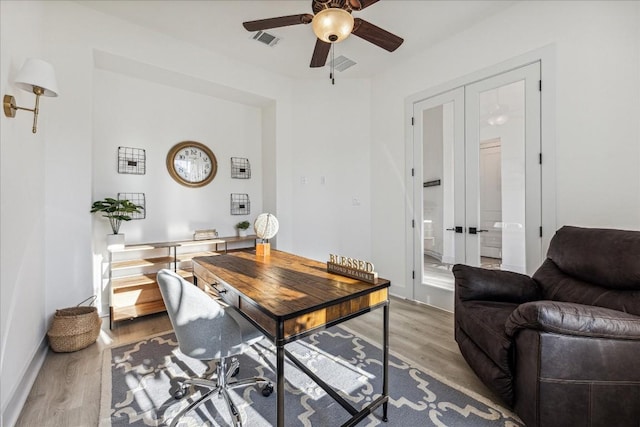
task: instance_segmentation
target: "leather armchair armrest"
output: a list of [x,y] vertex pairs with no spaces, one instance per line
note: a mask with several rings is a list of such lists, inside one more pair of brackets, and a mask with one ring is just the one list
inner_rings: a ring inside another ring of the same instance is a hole
[[506,322],[506,332],[508,336],[513,336],[521,329],[527,328],[541,331],[567,335],[590,337],[632,340],[640,340],[640,317],[632,314],[600,307],[571,303],[544,300],[521,304],[509,317]]
[[495,270],[490,270],[459,264],[455,264],[452,270],[455,277],[455,287],[456,297],[462,301],[475,300],[485,300],[505,302],[520,303],[537,300],[541,298],[541,291],[537,283],[528,276],[521,274],[512,272]]

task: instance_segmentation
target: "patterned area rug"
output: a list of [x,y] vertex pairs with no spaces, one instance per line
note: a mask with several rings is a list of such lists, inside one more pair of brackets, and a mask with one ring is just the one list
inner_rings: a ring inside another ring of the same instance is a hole
[[[180,378],[214,372],[216,368],[180,354],[173,332],[134,343],[105,350],[102,385],[101,426],[159,426],[168,424],[179,410],[189,403],[189,397],[178,401],[171,396]],[[381,420],[381,407],[359,424],[363,426],[502,426],[507,427],[524,426],[517,417],[509,411],[483,398],[454,385],[423,368],[416,367],[391,354],[389,368],[390,399],[387,424]],[[380,395],[382,379],[382,350],[344,328],[336,326],[287,345],[287,349],[335,388],[356,407],[363,407]],[[339,426],[349,418],[348,413],[309,378],[287,361],[285,367],[286,379],[285,416],[286,426]],[[232,390],[231,394],[242,415],[245,426],[270,426],[275,424],[275,393],[265,398],[256,386]],[[238,358],[241,366],[237,379],[253,376],[265,376],[275,381],[275,359],[274,348],[266,339]],[[230,426],[230,418],[223,399],[215,397],[183,418],[179,426]]]

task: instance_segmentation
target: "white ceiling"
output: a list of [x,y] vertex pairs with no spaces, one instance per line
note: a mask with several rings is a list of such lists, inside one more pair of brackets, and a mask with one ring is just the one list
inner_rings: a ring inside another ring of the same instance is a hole
[[[259,67],[296,78],[328,78],[328,67],[312,69],[309,64],[315,43],[315,37],[310,25],[300,25],[273,29],[268,32],[282,39],[276,46],[270,47],[250,39],[253,34],[243,29],[242,22],[247,21],[295,14],[312,13],[310,0],[271,1],[224,1],[220,0],[196,1],[149,1],[145,0],[123,1],[108,1],[78,0],[80,4],[195,45]],[[335,45],[335,58],[343,54],[358,64],[338,74],[338,78],[367,78],[413,56],[439,41],[451,36],[512,5],[516,1],[465,1],[381,0],[365,9],[352,14],[403,38],[404,42],[395,52],[390,53],[354,35]]]

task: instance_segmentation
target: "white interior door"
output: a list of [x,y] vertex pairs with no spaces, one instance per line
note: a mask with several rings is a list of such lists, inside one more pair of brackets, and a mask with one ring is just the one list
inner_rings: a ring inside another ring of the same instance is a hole
[[[465,86],[465,132],[466,216],[465,221],[467,234],[465,264],[532,274],[541,263],[541,239],[539,234],[541,225],[541,167],[539,161],[540,149],[540,63],[532,64]],[[499,247],[499,255],[495,249],[489,257],[489,247]]]
[[453,281],[451,265],[465,260],[465,237],[462,227],[465,221],[464,128],[464,88],[461,87],[414,104],[414,165],[414,199],[415,203],[414,254],[413,265],[420,266],[414,282],[414,299],[436,305],[446,304]]
[[540,126],[539,62],[463,86],[414,104],[413,169],[415,225],[412,229],[414,253],[413,259],[414,277],[413,295],[415,300],[451,309],[453,302],[453,264],[460,263],[488,268],[531,273],[539,266],[542,258],[539,231],[541,225]]

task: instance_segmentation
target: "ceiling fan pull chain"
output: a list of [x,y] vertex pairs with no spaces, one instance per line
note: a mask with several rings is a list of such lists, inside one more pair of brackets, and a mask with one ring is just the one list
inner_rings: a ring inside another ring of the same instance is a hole
[[332,43],[331,46],[331,65],[330,78],[333,86],[334,84],[335,86],[335,77],[334,79],[335,71],[335,63],[334,59],[335,43]]

